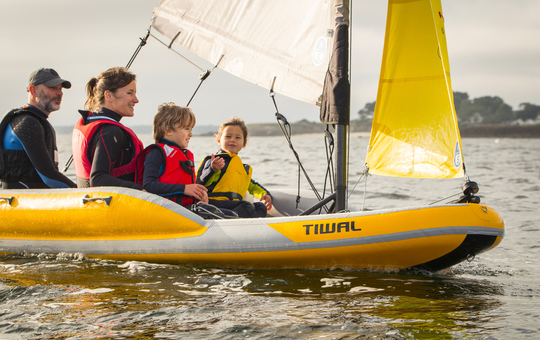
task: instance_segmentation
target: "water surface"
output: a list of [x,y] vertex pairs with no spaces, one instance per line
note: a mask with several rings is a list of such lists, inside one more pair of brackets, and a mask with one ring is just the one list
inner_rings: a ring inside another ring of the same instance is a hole
[[[465,163],[472,180],[479,183],[482,202],[499,211],[506,223],[506,237],[498,247],[473,259],[438,273],[386,272],[340,268],[321,270],[265,270],[209,268],[152,264],[137,262],[118,262],[87,259],[81,254],[20,254],[0,257],[0,339],[117,339],[140,338],[183,339],[430,339],[531,339],[540,338],[540,282],[539,266],[540,142],[536,139],[463,139]],[[366,185],[363,180],[352,190],[363,169],[368,138],[354,133],[351,137],[350,168],[350,201],[353,206],[368,209],[392,208],[429,203],[459,194],[463,180],[416,180],[369,176]],[[287,187],[296,190],[298,167],[283,137],[252,137],[240,156],[254,167],[254,178],[270,189]],[[325,170],[324,141],[319,135],[293,136],[293,144],[316,186],[322,188]],[[218,148],[212,137],[193,137],[190,145],[197,162]],[[62,162],[68,159],[69,135],[59,135]],[[309,194],[307,181],[301,178],[302,193]],[[151,142],[151,135],[144,135],[145,144]]]

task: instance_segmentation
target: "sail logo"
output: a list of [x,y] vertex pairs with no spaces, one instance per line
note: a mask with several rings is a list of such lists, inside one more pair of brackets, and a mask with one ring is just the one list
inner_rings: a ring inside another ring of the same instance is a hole
[[354,220],[349,222],[331,223],[309,224],[304,224],[303,226],[305,229],[305,235],[331,234],[336,233],[348,232],[355,231],[361,231],[361,228],[356,228]]
[[457,141],[454,153],[454,158],[453,156],[454,164],[455,168],[459,168],[461,166],[462,162],[461,158],[461,154],[459,145],[459,141]]
[[312,53],[312,59],[315,66],[320,66],[323,62],[326,56],[328,47],[327,46],[327,40],[323,37],[319,37],[317,40]]

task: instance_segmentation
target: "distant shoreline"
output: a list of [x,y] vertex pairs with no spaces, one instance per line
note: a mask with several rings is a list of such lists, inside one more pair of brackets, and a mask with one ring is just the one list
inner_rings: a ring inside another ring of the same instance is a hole
[[461,138],[540,138],[540,125],[515,125],[493,124],[488,125],[486,124],[477,124],[473,125],[469,125],[460,127]]
[[[470,124],[461,126],[460,127],[461,138],[540,138],[540,125],[518,125],[496,124]],[[305,134],[322,133],[327,126],[319,123],[300,121],[301,122],[291,123],[291,128],[293,135]],[[254,124],[248,125],[250,135],[255,136],[272,136],[281,135],[282,133],[277,123],[268,123],[266,124]],[[371,128],[371,122],[351,121],[350,128],[350,132],[364,132],[369,135]],[[212,135],[216,132],[208,134]]]
[[[461,126],[460,127],[461,138],[540,138],[540,125],[518,125],[496,124],[470,124]],[[303,120],[298,122],[290,123],[291,127],[291,131],[293,135],[311,134],[318,134],[324,132],[326,125],[318,123]],[[262,123],[260,124],[248,124],[249,134],[252,136],[277,136],[283,134],[277,123]],[[371,127],[371,121],[363,121],[355,120],[350,122],[350,132],[364,132],[369,134]],[[217,132],[218,126],[205,125],[194,127],[194,134],[200,136],[212,136]],[[133,126],[132,128],[135,132],[140,134],[145,133],[152,134],[152,126]],[[73,128],[66,126],[55,127],[57,134],[71,134]]]

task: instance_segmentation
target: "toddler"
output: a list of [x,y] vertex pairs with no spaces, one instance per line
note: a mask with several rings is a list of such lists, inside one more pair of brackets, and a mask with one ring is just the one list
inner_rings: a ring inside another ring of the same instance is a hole
[[[248,130],[243,120],[235,117],[221,124],[216,137],[220,149],[217,154],[208,156],[202,161],[197,174],[197,183],[204,185],[208,190],[209,203],[219,208],[230,209],[237,213],[239,217],[265,217],[267,213],[272,207],[272,197],[266,189],[252,179],[252,166],[243,163],[238,154],[247,144]],[[251,203],[243,200],[247,192],[259,198],[261,202]]]

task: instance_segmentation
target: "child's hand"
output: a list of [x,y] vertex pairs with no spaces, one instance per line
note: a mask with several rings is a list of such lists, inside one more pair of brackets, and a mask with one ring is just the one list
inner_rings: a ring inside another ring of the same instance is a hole
[[202,185],[196,184],[187,184],[189,185],[185,185],[185,190],[184,194],[195,198],[196,199],[205,203],[209,203],[208,202],[207,188]]
[[212,154],[211,159],[211,167],[214,172],[216,172],[223,168],[225,165],[225,161],[223,158],[219,157],[215,157],[214,154]]
[[260,201],[263,201],[267,209],[267,211],[269,211],[271,210],[273,205],[272,204],[272,197],[270,195],[266,194],[261,197]]

